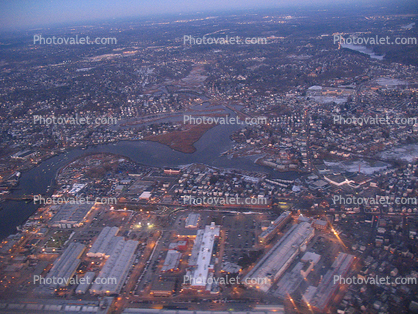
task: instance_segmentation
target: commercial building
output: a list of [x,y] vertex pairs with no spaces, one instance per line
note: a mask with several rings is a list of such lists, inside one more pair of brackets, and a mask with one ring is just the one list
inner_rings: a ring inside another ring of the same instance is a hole
[[200,214],[194,213],[190,213],[186,219],[185,226],[185,228],[196,228],[198,227],[198,223],[200,218]]
[[133,261],[135,251],[138,245],[138,241],[130,240],[126,241],[122,241],[118,242],[114,250],[106,262],[98,277],[100,280],[96,283],[94,283],[90,289],[90,294],[106,295],[117,294],[123,285]]
[[139,197],[139,200],[149,200],[151,198],[152,194],[152,193],[148,191],[144,191]]
[[101,232],[97,238],[87,254],[88,257],[109,257],[116,246],[118,242],[123,241],[123,237],[116,237],[117,232],[118,234],[119,228],[117,227],[105,227]]
[[343,253],[339,253],[331,268],[326,274],[318,286],[315,294],[312,300],[311,304],[316,310],[320,312],[324,312],[329,303],[339,288],[339,283],[337,282],[334,283],[334,276],[345,277],[348,273],[355,260],[355,256],[349,254]]
[[53,216],[49,223],[49,225],[53,227],[64,228],[71,228],[80,227],[84,223],[87,216],[88,216],[94,207],[90,204],[73,204],[68,203],[59,205],[57,213]]
[[52,285],[48,285],[51,287],[56,288],[59,286],[64,286],[68,285],[69,280],[72,278],[76,270],[80,264],[80,257],[85,249],[85,245],[78,243],[71,242],[67,248],[59,258],[57,258],[53,264],[53,266],[45,278],[47,282],[53,280],[53,278],[60,278],[60,281],[64,284]]
[[196,290],[199,292],[207,291],[209,272],[214,270],[214,259],[213,252],[215,244],[215,239],[220,235],[220,226],[215,225],[213,221],[211,225],[205,226],[204,231],[199,229],[192,251],[189,261],[189,269],[186,275],[190,279],[187,284],[183,284],[183,288]]
[[187,246],[188,242],[187,240],[185,241],[181,241],[170,243],[169,248],[170,250],[174,250],[183,251],[187,250]]
[[157,297],[171,297],[175,290],[175,281],[173,280],[160,280],[158,281],[154,281],[151,287],[150,294]]
[[290,211],[285,211],[287,212],[282,213],[269,227],[260,234],[258,238],[260,243],[264,244],[271,240],[277,232],[283,228],[291,219]]
[[197,237],[197,230],[191,229],[178,229],[177,232],[177,236],[180,238],[187,239],[192,239]]
[[303,222],[293,226],[256,265],[244,278],[245,286],[258,289],[262,291],[267,292],[275,281],[279,279],[300,252],[305,250],[307,243],[314,237],[314,230],[308,222]]
[[161,272],[165,272],[174,271],[178,270],[178,266],[181,258],[182,253],[179,252],[175,250],[169,250],[165,259],[164,263],[162,267]]

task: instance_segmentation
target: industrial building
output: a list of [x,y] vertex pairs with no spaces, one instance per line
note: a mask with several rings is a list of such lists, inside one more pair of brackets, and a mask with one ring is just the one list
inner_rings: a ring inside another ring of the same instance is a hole
[[317,219],[315,219],[313,223],[313,226],[315,229],[326,230],[327,226],[328,226],[328,222],[323,220]]
[[97,238],[87,254],[88,257],[106,257],[106,258],[110,256],[113,250],[117,245],[118,242],[123,241],[123,237],[116,237],[117,232],[118,234],[119,228],[117,227],[105,227],[101,232]]
[[314,265],[318,263],[321,257],[322,256],[313,252],[306,252],[301,259],[301,262],[305,262],[304,263],[312,261]]
[[290,211],[285,211],[287,212],[282,213],[269,227],[260,234],[258,238],[260,243],[265,244],[273,238],[276,233],[282,229],[291,219]]
[[200,218],[200,214],[194,213],[190,213],[186,219],[185,226],[185,228],[196,228],[198,227],[198,223]]
[[313,269],[315,265],[319,262],[321,256],[313,252],[307,252],[302,256],[301,262],[297,263],[293,269],[285,274],[283,276],[277,284],[278,289],[276,290],[275,294],[279,297],[284,299],[293,294],[298,289],[301,284],[307,277]]
[[[282,275],[300,252],[305,250],[307,243],[314,237],[314,230],[308,222],[303,222],[293,226],[256,265],[244,278],[245,286],[258,289],[262,291],[267,292],[275,281],[282,276]],[[260,280],[261,277],[265,280]]]
[[49,225],[53,227],[64,228],[71,228],[80,227],[84,223],[87,216],[88,216],[94,207],[90,204],[75,204],[67,203],[65,204],[59,205],[57,213],[50,219]]
[[178,268],[182,253],[179,252],[175,250],[169,250],[168,252],[161,270],[161,272],[165,272],[174,271],[178,270]]
[[68,285],[69,280],[72,278],[76,270],[80,264],[80,257],[85,249],[85,245],[78,243],[71,242],[63,254],[58,258],[57,258],[53,264],[53,266],[46,276],[46,281],[56,278],[64,279],[62,284],[53,287],[64,286]]
[[173,280],[157,280],[159,281],[154,281],[151,287],[150,294],[157,297],[168,297],[172,296],[175,290],[175,281]]
[[93,282],[93,281],[95,277],[95,272],[86,272],[83,278],[83,282],[80,283],[75,290],[76,294],[85,294]]
[[340,286],[338,282],[334,282],[334,276],[345,277],[348,273],[355,260],[355,256],[349,254],[343,253],[339,253],[331,268],[326,274],[318,286],[316,290],[315,294],[312,299],[311,305],[319,312],[324,312],[332,298],[338,290]]
[[169,248],[170,250],[174,250],[183,251],[187,250],[187,246],[188,242],[187,240],[185,241],[181,241],[170,243]]
[[284,299],[288,297],[288,295],[292,295],[298,288],[302,282],[303,280],[301,273],[304,267],[304,263],[299,262],[295,266],[291,271],[286,273],[279,281],[277,285],[278,288],[274,294],[283,299]]
[[204,234],[205,233],[204,230],[198,230],[196,236],[189,259],[188,264],[189,267],[193,267],[197,266],[198,262],[199,253],[200,251],[200,247],[201,247]]
[[139,243],[138,241],[130,240],[126,241],[121,241],[117,243],[115,248],[97,277],[100,279],[98,283],[94,283],[90,289],[90,294],[108,295],[120,293],[119,292],[127,276],[128,272],[131,267],[135,255],[134,254]]
[[191,229],[180,229],[178,230],[177,231],[177,236],[180,238],[191,239],[196,238],[197,234],[197,230]]
[[187,284],[183,284],[183,288],[197,290],[198,292],[202,292],[206,291],[207,281],[208,283],[209,272],[213,270],[214,264],[213,250],[215,245],[215,239],[220,235],[220,226],[215,225],[213,221],[211,225],[205,226],[204,231],[199,229],[189,260],[189,269],[186,274],[190,279]]

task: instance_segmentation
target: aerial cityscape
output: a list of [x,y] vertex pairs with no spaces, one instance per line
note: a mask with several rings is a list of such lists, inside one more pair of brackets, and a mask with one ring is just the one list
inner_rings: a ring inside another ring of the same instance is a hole
[[158,0],[152,2],[46,1],[34,3],[20,0],[0,4],[0,300],[0,313],[224,314],[321,313],[418,313],[418,7],[416,1],[296,1],[292,4],[278,1],[226,3],[216,0],[204,2]]

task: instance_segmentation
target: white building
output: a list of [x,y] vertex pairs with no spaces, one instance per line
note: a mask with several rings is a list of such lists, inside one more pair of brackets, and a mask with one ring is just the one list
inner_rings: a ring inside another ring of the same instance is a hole
[[212,222],[211,225],[205,226],[204,233],[203,230],[199,230],[196,239],[194,246],[192,250],[192,254],[189,260],[189,265],[191,268],[187,273],[190,279],[183,287],[200,291],[205,292],[208,281],[209,273],[214,268],[212,255],[214,246],[215,238],[219,237],[220,231],[220,226],[216,226],[214,222]]

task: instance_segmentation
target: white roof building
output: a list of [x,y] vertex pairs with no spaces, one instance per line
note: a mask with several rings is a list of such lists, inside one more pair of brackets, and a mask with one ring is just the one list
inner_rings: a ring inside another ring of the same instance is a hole
[[112,252],[117,245],[118,242],[123,241],[123,237],[116,237],[117,232],[118,234],[119,228],[117,227],[105,227],[101,232],[87,254],[88,257],[109,257]]
[[90,289],[91,294],[107,295],[119,293],[120,290],[127,276],[128,272],[132,265],[135,251],[139,243],[139,241],[129,240],[127,241],[122,241],[118,242],[114,250],[110,256],[99,274],[97,283],[94,283]]
[[[209,273],[210,270],[213,270],[212,258],[212,254],[215,240],[216,237],[219,237],[220,231],[220,226],[215,225],[213,221],[211,225],[205,226],[204,233],[202,229],[198,231],[198,235],[196,238],[195,244],[192,250],[192,255],[189,261],[189,265],[194,267],[187,273],[190,277],[190,288],[197,289],[205,289],[207,285]],[[198,251],[197,259],[194,258],[193,253],[196,254]]]

